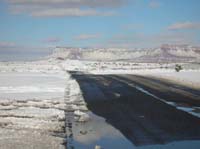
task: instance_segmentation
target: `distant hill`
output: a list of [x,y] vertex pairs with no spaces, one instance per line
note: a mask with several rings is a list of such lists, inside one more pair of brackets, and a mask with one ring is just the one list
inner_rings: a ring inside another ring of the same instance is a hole
[[81,48],[61,47],[57,47],[54,51],[50,58],[62,60],[69,59],[90,60],[112,61],[123,60],[139,62],[154,62],[158,63],[167,62],[200,62],[200,47],[196,47],[188,45],[168,45],[166,44],[159,47],[160,48],[148,49],[126,49],[104,48]]

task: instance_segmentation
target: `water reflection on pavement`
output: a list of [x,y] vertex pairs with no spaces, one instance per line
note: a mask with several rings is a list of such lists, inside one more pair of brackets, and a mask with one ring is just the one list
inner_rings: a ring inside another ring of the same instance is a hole
[[176,148],[186,149],[190,148],[191,149],[199,149],[200,147],[200,141],[176,141],[168,144],[158,145],[134,146],[136,145],[133,144],[116,129],[109,124],[102,118],[90,113],[91,119],[89,122],[83,123],[77,123],[74,121],[72,122],[72,126],[70,126],[71,132],[67,132],[70,133],[68,140],[68,145],[66,146],[70,149],[94,149],[96,145],[100,145],[103,149],[137,149],[135,148],[142,149],[178,149]]

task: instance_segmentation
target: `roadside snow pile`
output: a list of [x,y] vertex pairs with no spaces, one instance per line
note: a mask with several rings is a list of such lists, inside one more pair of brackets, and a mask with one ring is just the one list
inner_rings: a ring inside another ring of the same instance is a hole
[[79,85],[76,81],[77,80],[70,78],[72,79],[68,81],[68,89],[66,90],[70,91],[66,94],[65,100],[67,107],[67,111],[75,113],[74,114],[74,119],[79,122],[85,122],[89,120],[90,119],[88,113],[87,113],[88,111],[86,103],[84,100],[82,93],[82,92]]
[[174,72],[176,71],[168,72],[160,72],[162,71],[155,73],[149,73],[148,76],[153,77],[159,78],[162,79],[166,79],[170,81],[176,82],[176,83],[185,85],[196,88],[200,88],[200,70],[194,70],[192,71],[188,71]]

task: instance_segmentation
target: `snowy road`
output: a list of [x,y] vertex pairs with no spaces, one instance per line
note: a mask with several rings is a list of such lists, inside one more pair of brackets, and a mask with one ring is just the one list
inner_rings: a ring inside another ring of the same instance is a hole
[[200,91],[188,87],[166,82],[162,80],[148,78],[140,76],[130,75],[92,75],[72,73],[72,75],[78,82],[82,90],[84,98],[87,103],[88,107],[93,113],[106,119],[107,122],[117,129],[129,140],[136,146],[140,146],[152,144],[163,144],[176,141],[190,140],[200,140],[200,120],[199,116],[200,98]]

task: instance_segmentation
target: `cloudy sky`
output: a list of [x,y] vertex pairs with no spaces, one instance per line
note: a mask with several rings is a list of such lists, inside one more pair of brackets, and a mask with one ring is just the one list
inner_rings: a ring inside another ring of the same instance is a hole
[[200,45],[200,0],[0,0],[0,57],[8,57],[11,59],[20,55],[23,53],[28,53],[31,55],[46,54],[52,47],[59,46],[92,47],[117,47],[121,48],[150,47],[156,47],[163,43],[176,44],[185,44]]

